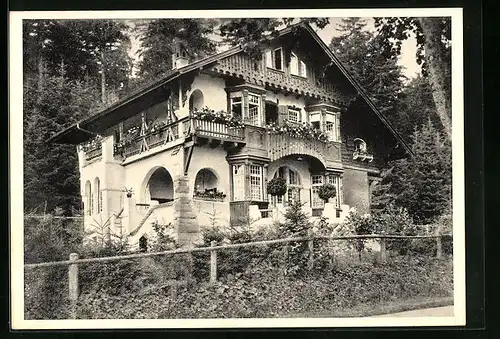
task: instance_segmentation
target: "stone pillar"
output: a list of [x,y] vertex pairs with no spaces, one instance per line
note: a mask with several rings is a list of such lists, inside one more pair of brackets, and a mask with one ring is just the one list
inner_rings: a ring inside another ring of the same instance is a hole
[[102,147],[102,160],[105,164],[108,161],[112,161],[114,158],[114,154],[113,156],[114,150],[114,137],[112,134],[111,136],[105,137],[102,141],[101,143]]
[[178,241],[181,246],[191,246],[194,241],[199,240],[200,232],[195,213],[192,206],[192,200],[189,191],[189,185],[188,176],[181,175],[174,178],[174,223],[178,237]]

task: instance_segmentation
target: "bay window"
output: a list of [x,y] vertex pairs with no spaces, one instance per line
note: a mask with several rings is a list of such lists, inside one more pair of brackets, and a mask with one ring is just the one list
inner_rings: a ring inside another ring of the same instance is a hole
[[254,95],[255,94],[250,94],[248,95],[249,101],[248,120],[247,122],[252,125],[259,126],[260,126],[261,117],[260,100],[260,96]]
[[342,202],[341,201],[341,179],[340,175],[330,174],[327,178],[329,184],[332,184],[336,189],[336,196],[332,199],[333,203],[336,208],[340,208]]
[[242,118],[243,106],[242,96],[235,96],[230,98],[231,114],[235,117],[239,117],[240,119]]

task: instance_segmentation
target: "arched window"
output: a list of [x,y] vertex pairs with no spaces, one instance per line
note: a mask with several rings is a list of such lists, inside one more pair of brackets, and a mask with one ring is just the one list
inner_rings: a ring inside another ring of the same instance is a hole
[[[274,177],[279,177],[285,179],[287,184],[287,192],[285,196],[288,203],[295,201],[300,201],[300,192],[302,188],[301,183],[301,179],[299,173],[295,170],[287,166],[281,166],[275,174]],[[283,196],[277,196],[277,203],[283,203]]]
[[197,89],[192,92],[192,93],[189,100],[189,110],[191,111],[194,109],[202,109],[204,106],[204,97],[202,91],[198,89]]
[[100,180],[97,176],[94,181],[95,198],[94,198],[96,203],[95,210],[96,213],[98,213],[102,212],[102,193],[100,185]]
[[218,190],[219,181],[217,176],[212,170],[207,168],[202,168],[197,174],[195,178],[194,197],[201,199],[210,200],[222,200],[226,197],[225,193]]
[[367,149],[366,143],[363,139],[357,138],[355,138],[354,141],[355,147],[355,151],[361,153],[366,153]]
[[85,200],[84,204],[85,212],[86,215],[91,215],[92,213],[92,194],[91,185],[90,181],[87,181],[85,185]]

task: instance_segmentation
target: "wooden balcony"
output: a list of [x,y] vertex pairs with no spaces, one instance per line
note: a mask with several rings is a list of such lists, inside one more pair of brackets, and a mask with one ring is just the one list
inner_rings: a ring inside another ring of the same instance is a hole
[[240,143],[244,142],[244,127],[237,128],[233,127],[229,127],[222,123],[192,119],[189,128],[186,132],[186,135],[195,135],[202,138],[209,139],[213,139],[221,141],[233,142]]
[[266,86],[287,92],[293,93],[319,99],[326,100],[342,105],[348,105],[351,100],[335,86],[318,78],[313,74],[309,74],[307,78],[286,73],[282,71],[269,68],[265,66],[265,59],[257,62],[253,60],[246,54],[240,53],[221,60],[211,70],[218,74],[233,76],[242,78],[252,83],[262,86]]
[[91,161],[98,158],[102,156],[102,144],[99,142],[96,143],[96,144],[91,147],[87,147],[85,150],[85,157],[86,161]]

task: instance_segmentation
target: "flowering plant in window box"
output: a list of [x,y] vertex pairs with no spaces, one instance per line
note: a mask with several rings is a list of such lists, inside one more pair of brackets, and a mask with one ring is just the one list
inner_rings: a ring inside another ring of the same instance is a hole
[[228,115],[225,111],[217,111],[204,107],[206,108],[199,109],[195,108],[191,111],[191,115],[193,118],[205,121],[220,123],[232,128],[240,128],[244,126],[243,122],[238,117]]
[[215,189],[206,190],[204,191],[199,191],[197,189],[194,193],[194,197],[204,200],[221,201],[223,201],[226,196],[227,195],[222,192],[220,192]]
[[311,140],[315,140],[323,142],[329,142],[329,137],[325,133],[309,124],[305,122],[300,123],[295,122],[286,121],[279,125],[276,123],[271,123],[266,125],[265,128],[268,134],[274,134],[287,135],[291,137],[296,138]]

